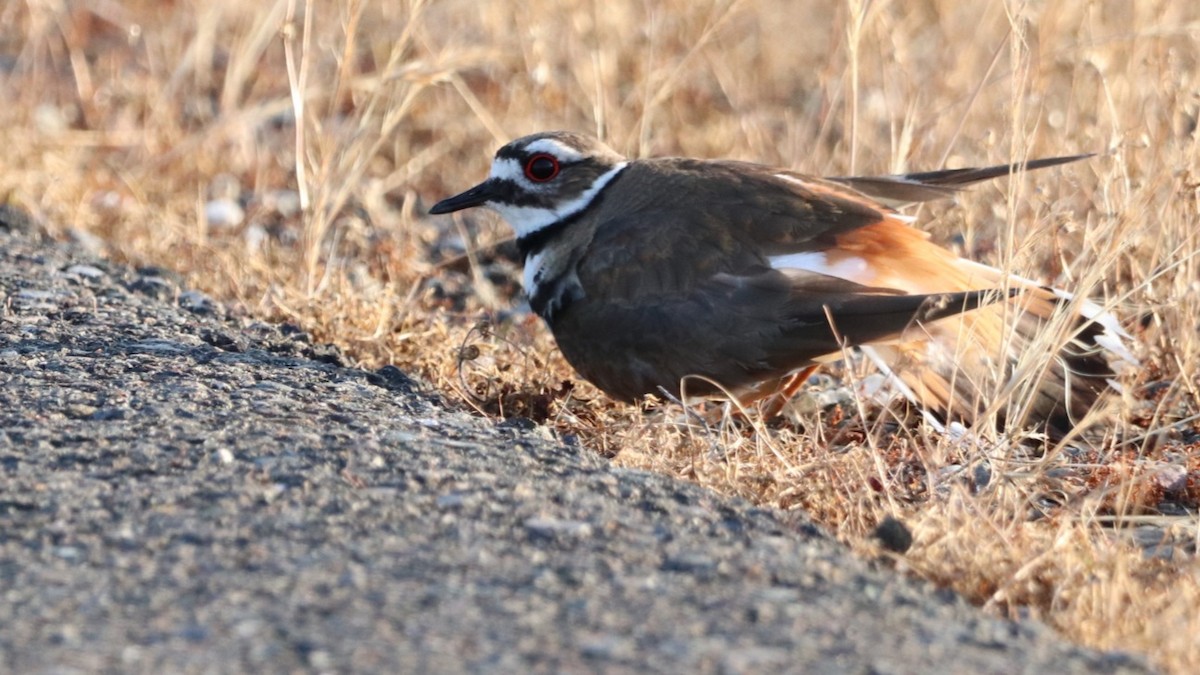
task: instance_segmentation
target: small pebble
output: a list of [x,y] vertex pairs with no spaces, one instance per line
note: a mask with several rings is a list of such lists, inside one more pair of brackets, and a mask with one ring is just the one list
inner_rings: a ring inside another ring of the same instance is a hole
[[528,533],[536,537],[547,538],[556,538],[560,536],[565,536],[583,538],[592,535],[592,529],[589,524],[581,521],[565,520],[552,518],[534,517],[525,520],[523,525]]
[[208,296],[201,292],[192,290],[181,293],[178,300],[179,306],[187,310],[197,314],[208,314],[213,312],[215,308],[215,303]]
[[874,535],[885,549],[900,554],[904,554],[911,548],[913,541],[913,535],[907,526],[898,519],[888,516],[875,528]]
[[1177,493],[1186,490],[1188,483],[1188,472],[1185,467],[1173,464],[1163,464],[1154,470],[1154,479],[1158,486],[1162,488],[1164,492],[1171,493]]
[[245,218],[245,211],[237,202],[227,199],[219,199],[206,202],[204,210],[204,218],[210,228],[227,229],[241,225]]
[[91,280],[98,280],[103,278],[107,275],[103,270],[91,265],[79,264],[69,266],[65,271],[67,274],[71,274]]

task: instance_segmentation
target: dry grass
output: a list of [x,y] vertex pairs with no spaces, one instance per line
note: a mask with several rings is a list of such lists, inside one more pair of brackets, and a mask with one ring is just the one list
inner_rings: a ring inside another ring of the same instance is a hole
[[[950,586],[997,614],[1038,616],[1085,645],[1141,652],[1170,672],[1200,672],[1200,523],[1200,436],[1191,418],[1200,406],[1200,232],[1200,152],[1195,128],[1200,91],[1200,7],[1184,2],[1004,3],[735,0],[443,2],[167,2],[132,0],[66,4],[25,1],[0,6],[0,80],[1,198],[32,211],[55,236],[97,235],[114,258],[178,269],[192,283],[256,315],[297,323],[372,367],[390,362],[419,373],[450,397],[490,415],[533,417],[623,463],[673,474],[770,506],[805,509],[865,555],[881,555],[869,534],[883,517],[894,514],[912,527],[916,546],[896,564]],[[984,429],[975,444],[957,444],[870,402],[802,413],[791,424],[677,424],[679,410],[615,406],[570,373],[539,321],[518,310],[513,262],[475,247],[505,235],[490,216],[466,223],[423,216],[429,201],[465,188],[484,175],[493,148],[511,137],[546,127],[596,131],[626,153],[746,158],[818,173],[877,173],[1088,151],[1108,153],[1087,163],[990,185],[921,213],[921,225],[969,255],[1109,302],[1139,336],[1144,367],[1126,381],[1127,393],[1102,419],[1090,449],[1057,448],[1032,456]],[[244,221],[206,207],[223,198],[245,207]],[[473,265],[445,264],[470,246]]]

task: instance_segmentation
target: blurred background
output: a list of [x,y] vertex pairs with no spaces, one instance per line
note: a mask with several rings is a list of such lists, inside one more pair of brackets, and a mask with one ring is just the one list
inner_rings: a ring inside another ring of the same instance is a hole
[[[1200,100],[1200,4],[1173,1],[1003,2],[820,0],[331,1],[9,0],[0,4],[0,201],[30,212],[44,232],[122,262],[168,269],[248,317],[293,322],[368,368],[394,364],[419,374],[452,403],[498,417],[526,416],[628,465],[664,471],[779,508],[806,508],[851,545],[867,547],[870,529],[885,515],[902,514],[918,536],[910,568],[998,612],[1034,614],[1087,644],[1149,651],[1158,664],[1181,673],[1200,669],[1200,585],[1194,556],[1200,491],[1200,433],[1197,428],[1200,300],[1197,117]],[[1031,461],[979,456],[921,434],[877,435],[878,426],[845,427],[857,410],[824,410],[784,430],[729,424],[700,437],[631,406],[615,406],[573,375],[519,295],[519,263],[503,245],[508,229],[487,213],[431,219],[427,206],[480,181],[496,148],[511,138],[547,128],[591,132],[630,157],[673,154],[753,160],[817,174],[887,174],[1095,151],[1093,161],[983,186],[920,212],[920,226],[964,255],[1088,295],[1116,311],[1140,340],[1142,362],[1096,448],[1080,455],[1057,451]],[[1137,517],[1192,545],[1177,557],[1148,556],[1117,527]],[[941,481],[947,467],[979,467],[1005,479],[983,498],[972,485]],[[1162,486],[1163,466],[1181,467],[1186,480]]]

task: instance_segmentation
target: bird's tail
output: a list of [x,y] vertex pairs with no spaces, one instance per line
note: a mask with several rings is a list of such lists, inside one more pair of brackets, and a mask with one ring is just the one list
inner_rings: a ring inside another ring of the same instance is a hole
[[[865,261],[865,270],[853,281],[915,293],[960,292],[984,289],[1021,290],[1011,299],[930,323],[914,325],[899,339],[865,349],[882,368],[893,373],[904,383],[900,389],[919,404],[942,414],[946,420],[970,424],[993,411],[1002,425],[1041,427],[1054,436],[1068,433],[1112,386],[1116,362],[1137,363],[1124,344],[1128,336],[1113,317],[1091,302],[1071,299],[1070,295],[959,257],[928,241],[928,235],[909,227],[902,217],[888,213],[883,222],[837,235],[837,251],[825,252],[831,263],[839,262],[838,255]],[[952,195],[971,183],[1019,172],[1075,162],[1090,154],[1035,160],[1017,164],[867,178],[833,178],[888,205],[927,201]]]
[[1014,298],[959,315],[911,327],[900,339],[869,347],[867,352],[879,365],[903,381],[902,391],[926,408],[936,411],[946,421],[973,425],[980,417],[994,412],[1000,427],[1026,427],[1044,431],[1054,439],[1069,433],[1113,386],[1118,362],[1137,363],[1123,342],[1128,336],[1113,317],[1091,302],[1074,300],[1068,294],[1034,284],[986,266],[961,259],[955,262],[962,267],[972,287],[1010,287],[1022,289]]

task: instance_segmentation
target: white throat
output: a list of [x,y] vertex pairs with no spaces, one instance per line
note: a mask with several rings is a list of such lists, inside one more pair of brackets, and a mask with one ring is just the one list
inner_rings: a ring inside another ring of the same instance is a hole
[[[627,166],[627,162],[621,162],[605,173],[596,178],[592,185],[574,199],[560,204],[553,208],[520,206],[490,202],[486,205],[501,215],[512,227],[518,238],[526,237],[577,213],[588,207],[600,191]],[[520,172],[520,166],[508,166],[507,162],[516,165],[516,160],[496,160],[491,173],[493,177],[508,177]]]

